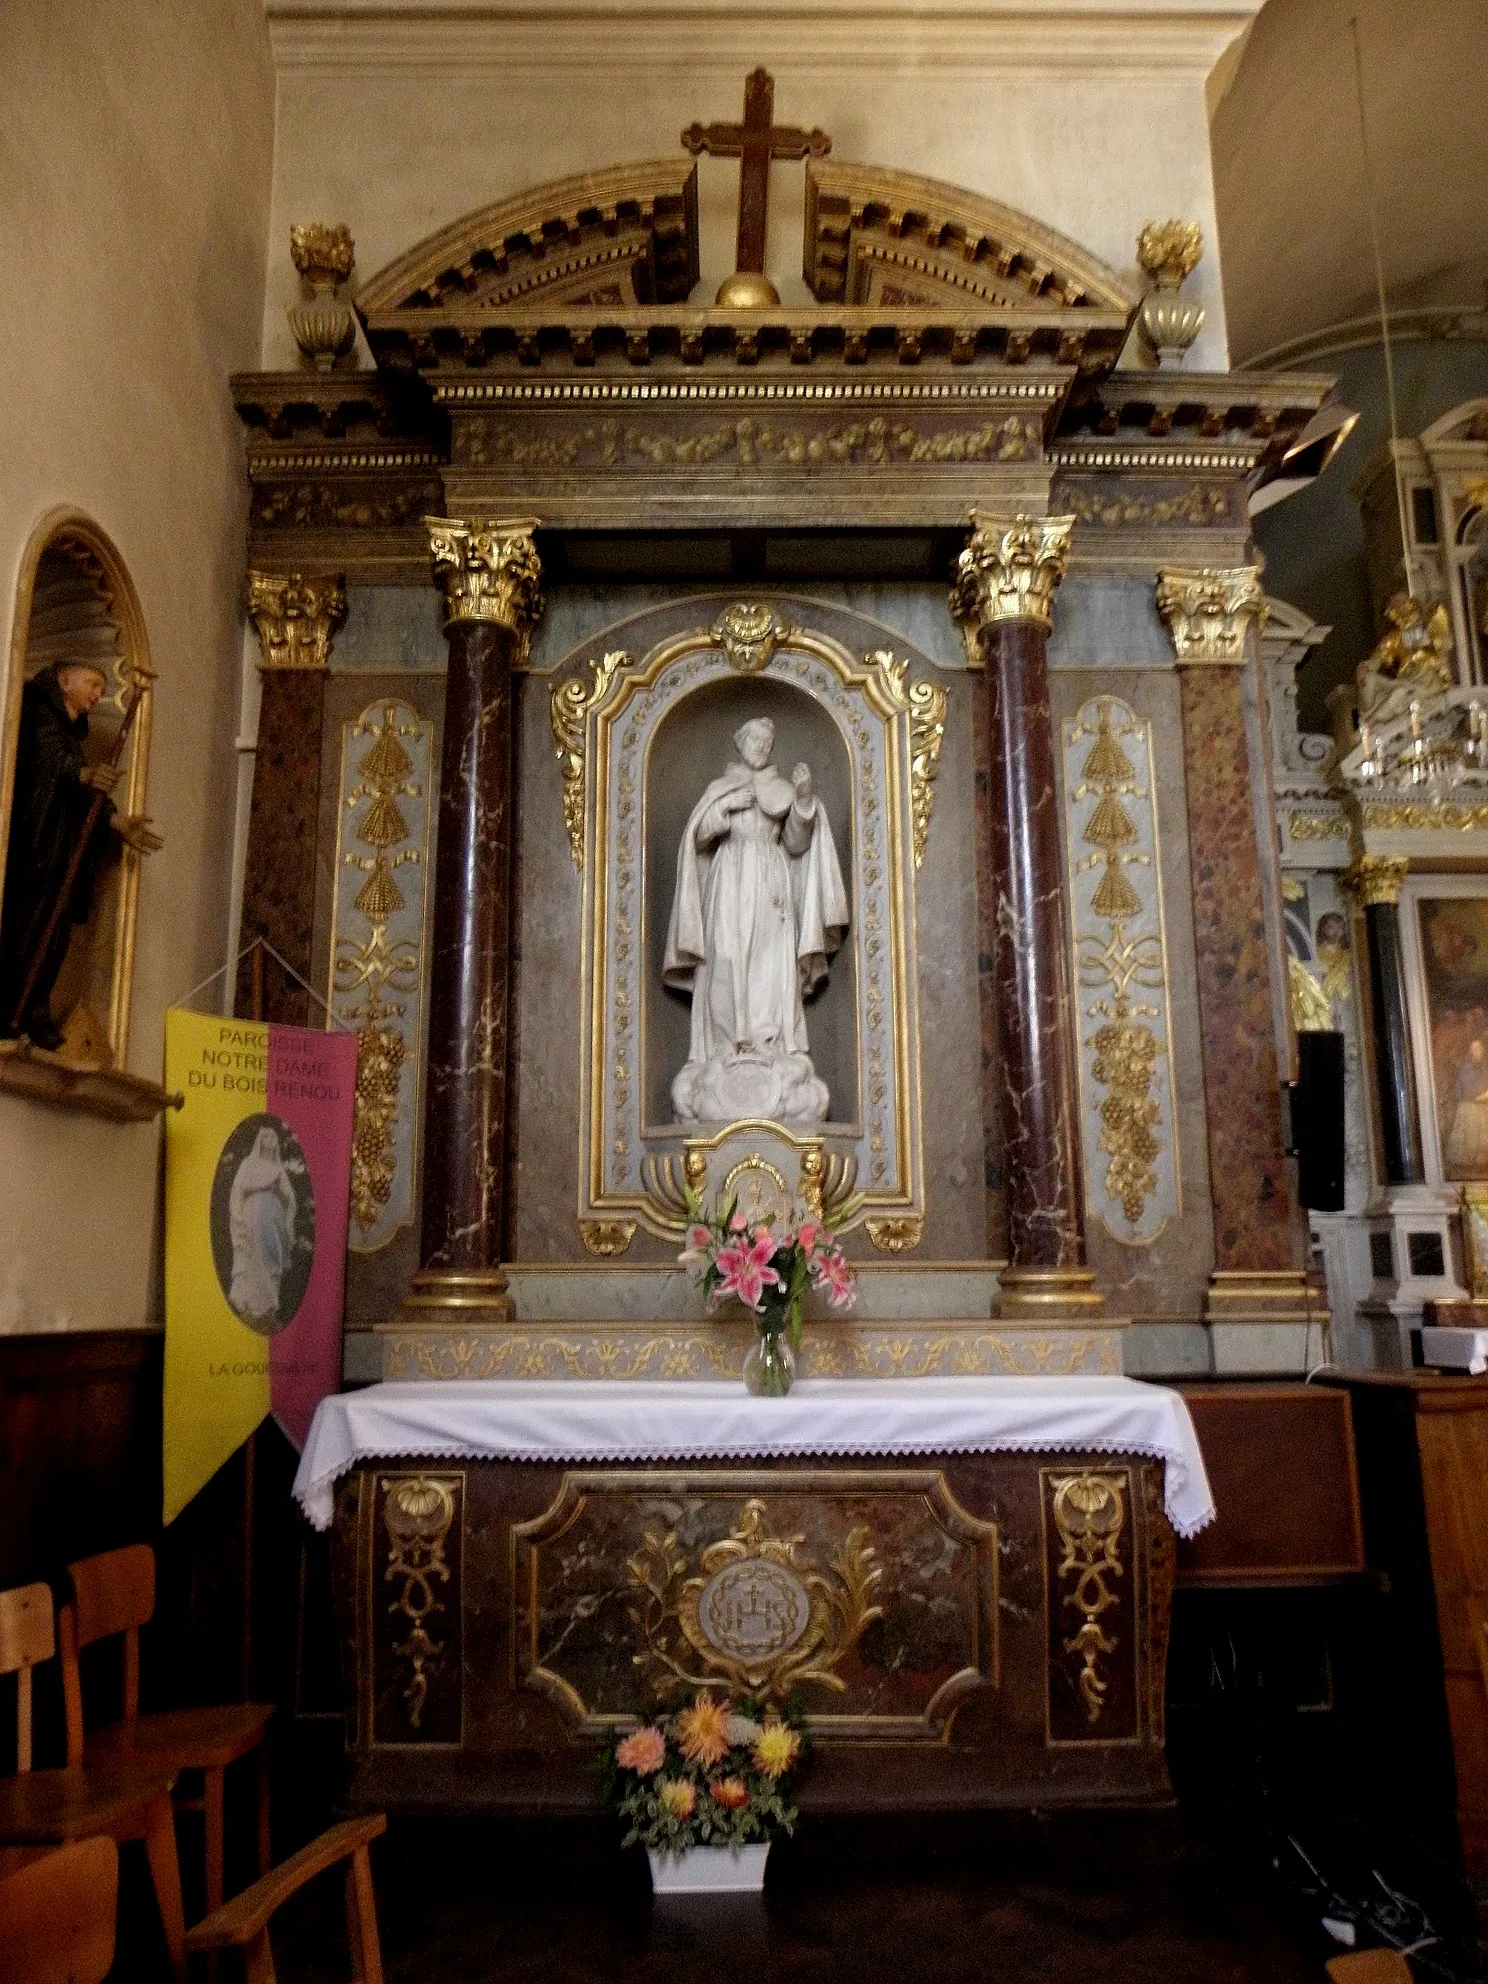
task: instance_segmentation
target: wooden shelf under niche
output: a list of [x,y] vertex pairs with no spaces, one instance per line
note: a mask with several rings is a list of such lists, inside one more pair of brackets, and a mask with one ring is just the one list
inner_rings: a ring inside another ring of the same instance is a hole
[[121,1070],[80,1065],[23,1040],[0,1040],[0,1091],[50,1106],[118,1122],[148,1122],[168,1108],[181,1106],[183,1098],[171,1094],[160,1084]]

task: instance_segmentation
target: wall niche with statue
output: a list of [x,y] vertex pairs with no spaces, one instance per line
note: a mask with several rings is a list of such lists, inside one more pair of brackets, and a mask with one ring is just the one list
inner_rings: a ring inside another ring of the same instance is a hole
[[154,674],[138,595],[118,550],[99,527],[80,513],[59,510],[41,521],[26,550],[17,591],[5,698],[0,777],[0,1088],[126,1120],[152,1115],[164,1101],[163,1090],[123,1072],[128,1042],[141,861],[161,846],[146,813]]

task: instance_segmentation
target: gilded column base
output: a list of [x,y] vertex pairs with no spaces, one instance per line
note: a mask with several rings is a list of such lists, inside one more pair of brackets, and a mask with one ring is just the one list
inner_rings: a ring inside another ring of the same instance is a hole
[[1104,1311],[1104,1297],[1094,1283],[1093,1273],[1086,1269],[1008,1268],[999,1273],[999,1292],[993,1303],[993,1315],[1001,1319],[1051,1323],[1060,1318],[1088,1321]]
[[500,1267],[480,1270],[424,1269],[415,1274],[394,1322],[377,1326],[381,1330],[434,1330],[445,1332],[452,1328],[495,1326],[515,1320],[515,1308],[505,1272]]
[[1212,1323],[1278,1323],[1318,1321],[1326,1314],[1326,1306],[1308,1287],[1304,1271],[1231,1271],[1215,1271],[1211,1276],[1205,1304],[1205,1319]]

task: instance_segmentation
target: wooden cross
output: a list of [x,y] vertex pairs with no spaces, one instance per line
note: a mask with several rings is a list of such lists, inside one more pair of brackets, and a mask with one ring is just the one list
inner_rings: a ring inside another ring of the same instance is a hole
[[765,265],[769,172],[771,160],[826,156],[832,141],[820,128],[773,127],[773,78],[760,66],[746,79],[743,123],[690,124],[683,132],[681,141],[691,154],[741,158],[736,259],[736,270],[762,273]]

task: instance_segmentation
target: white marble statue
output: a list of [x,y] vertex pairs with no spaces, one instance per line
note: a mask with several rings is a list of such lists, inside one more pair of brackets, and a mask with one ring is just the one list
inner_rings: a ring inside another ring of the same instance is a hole
[[789,781],[770,764],[775,728],[767,717],[747,721],[733,736],[740,758],[709,784],[688,820],[678,855],[676,885],[662,973],[667,984],[692,991],[690,1056],[671,1086],[676,1120],[686,1123],[725,1123],[752,1116],[808,1126],[826,1121],[830,1098],[810,1059],[803,1001],[821,985],[848,925],[847,897],[831,829],[806,763],[797,763]]

